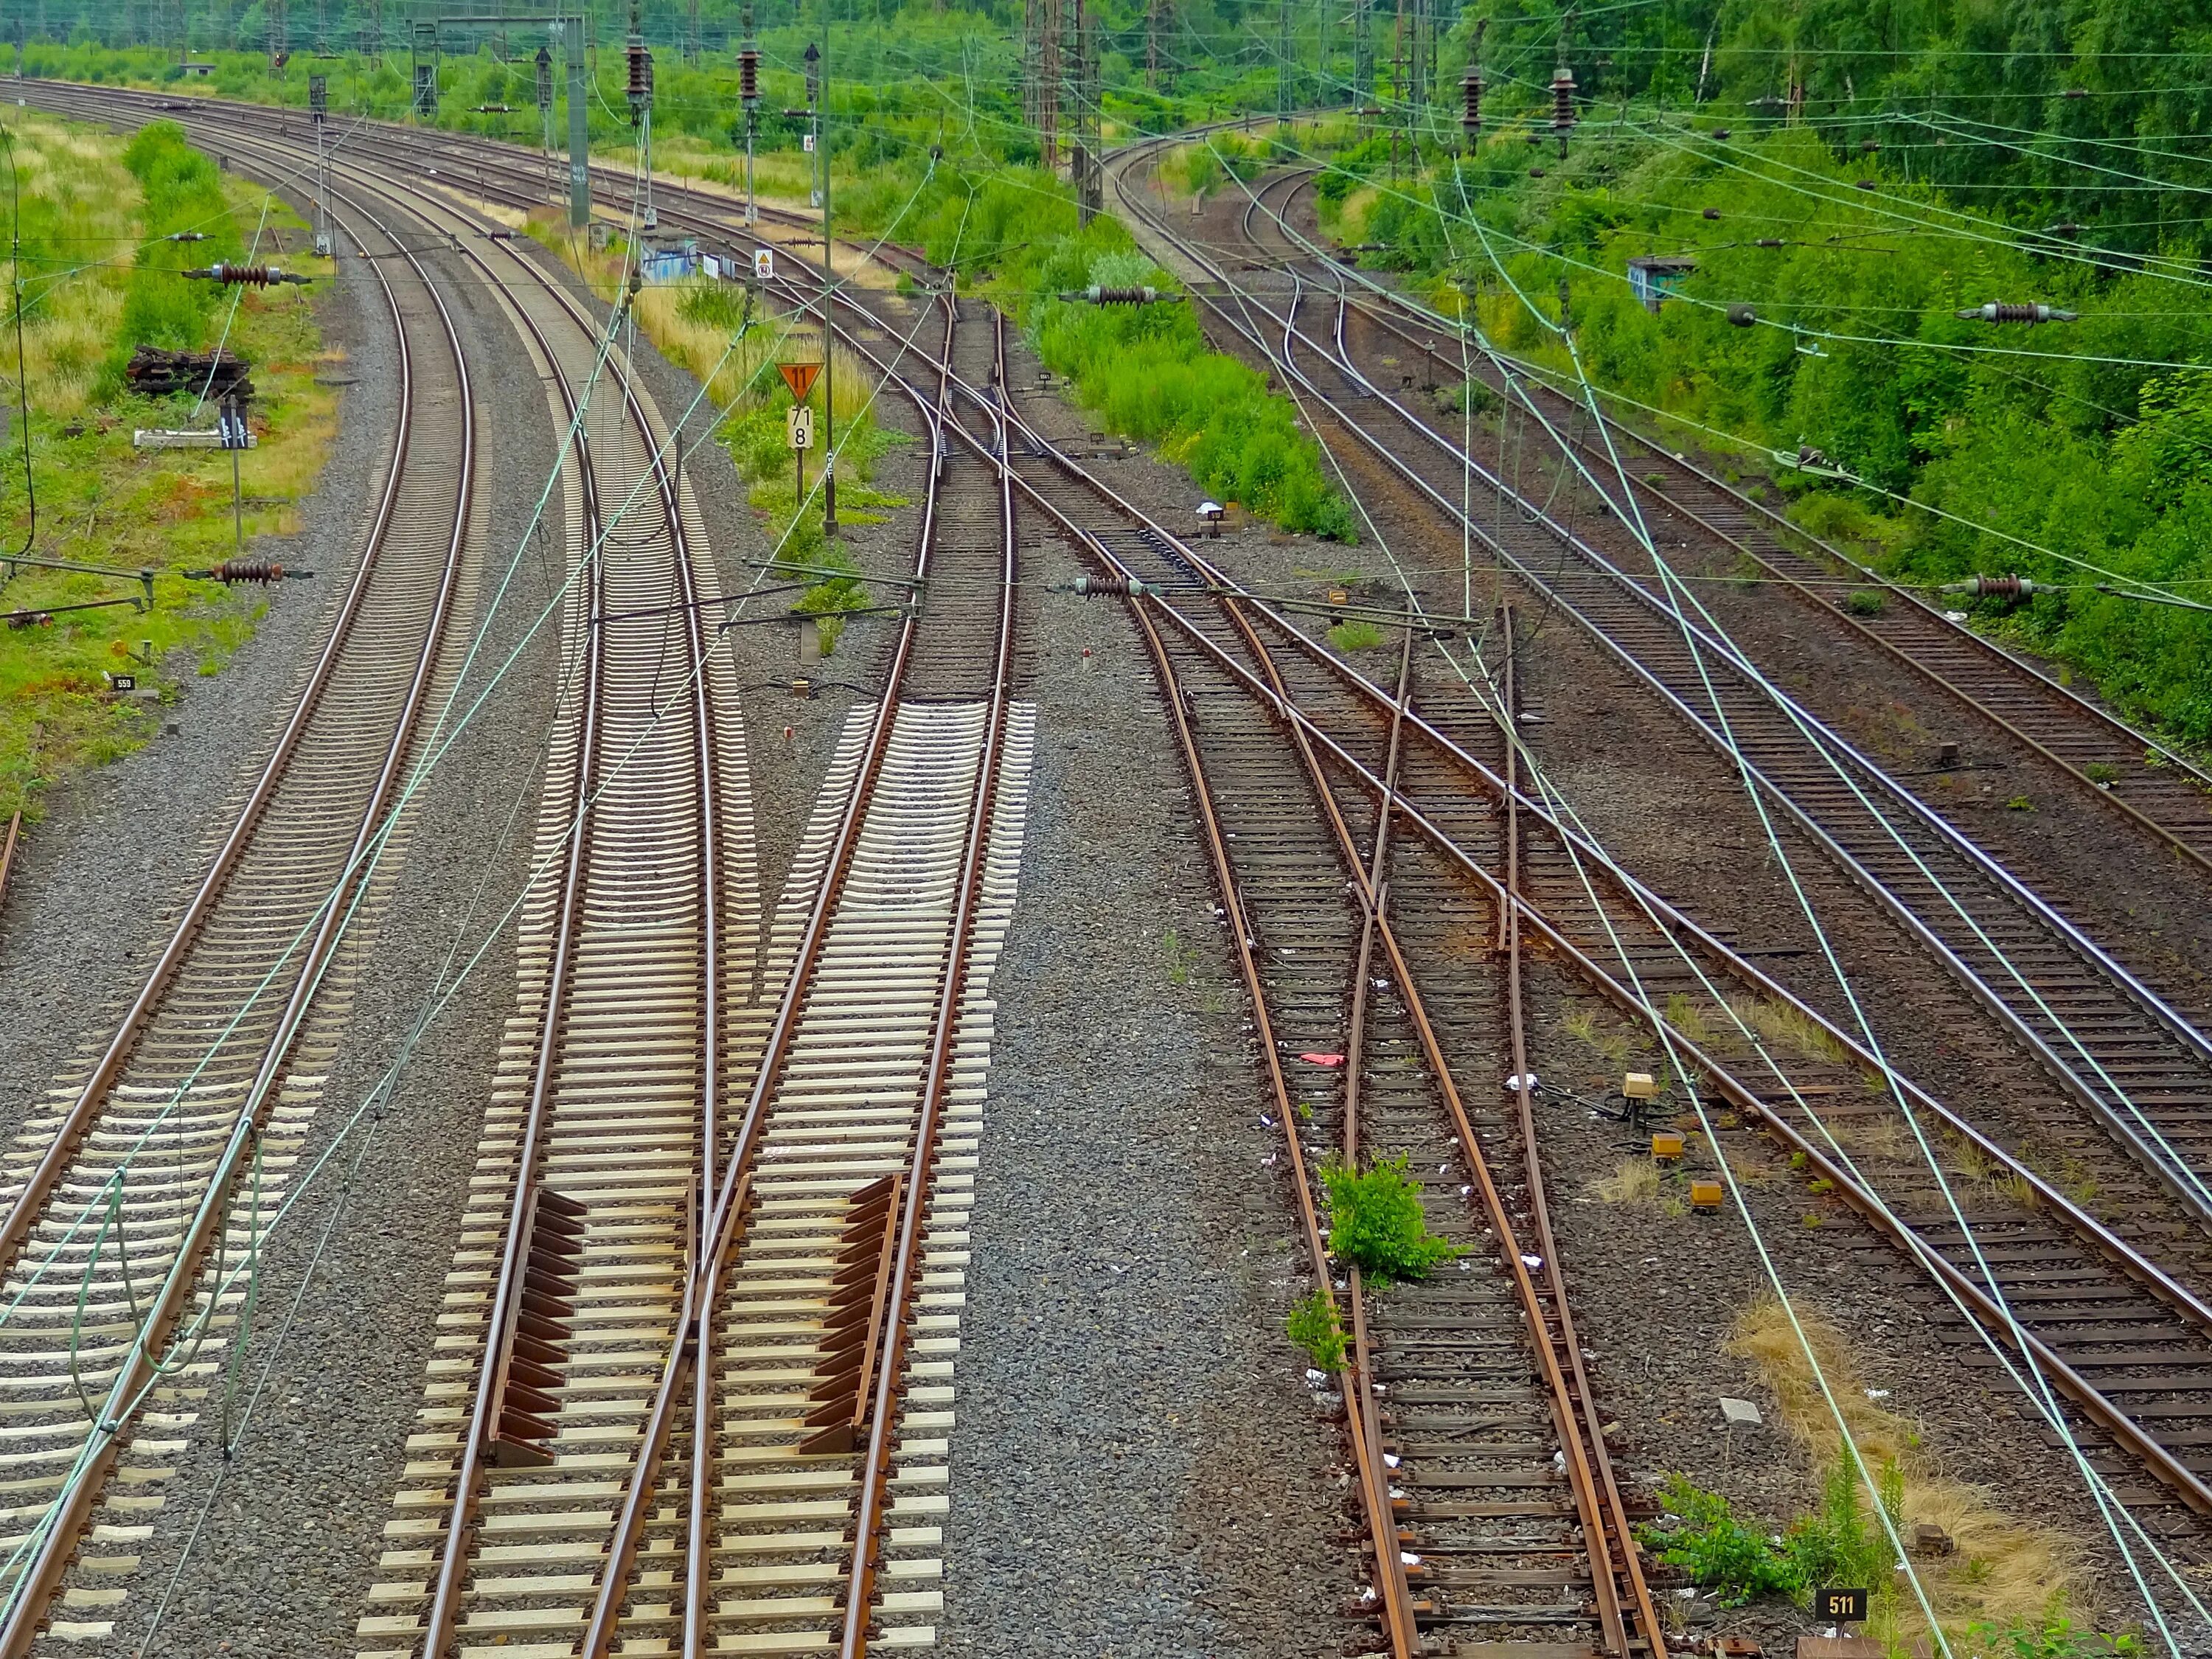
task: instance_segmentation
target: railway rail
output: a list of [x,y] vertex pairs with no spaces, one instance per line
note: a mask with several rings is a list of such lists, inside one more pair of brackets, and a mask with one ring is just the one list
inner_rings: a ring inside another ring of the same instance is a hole
[[[1540,602],[1554,604],[1774,803],[2034,1058],[2067,1096],[2203,1224],[2212,1213],[2206,1182],[2212,1150],[2202,1139],[2205,1105],[2212,1103],[2212,1045],[2185,1015],[1996,859],[1764,678],[1734,647],[1632,577],[1604,528],[1577,532],[1491,471],[1364,374],[1343,350],[1340,301],[1333,349],[1298,325],[1303,293],[1294,281],[1289,294],[1206,301],[1251,349],[1304,387],[1316,404],[1400,478],[1418,506],[1468,529]],[[1464,511],[1457,497],[1469,477],[1519,509],[1491,523]]]
[[[1873,645],[1886,661],[1923,679],[2011,742],[2055,765],[2077,786],[2200,871],[2212,872],[2212,773],[1964,623],[1954,622],[1924,598],[1808,532],[1691,459],[1607,414],[1603,419],[1620,458],[1572,429],[1590,413],[1531,363],[1505,357],[1524,393],[1540,405],[1561,439],[1592,472],[1611,478],[1634,495],[1653,524],[1735,554],[1831,628]],[[1515,398],[1498,363],[1437,326],[1437,320],[1381,283],[1335,259],[1291,222],[1295,198],[1318,174],[1299,169],[1261,181],[1240,220],[1246,242],[1277,260],[1311,268],[1340,287],[1352,314],[1380,339],[1417,352],[1427,376],[1469,366],[1492,392]],[[1837,594],[1838,577],[1885,601],[1871,615],[1850,610]]]
[[[1972,1350],[1976,1323],[2066,1410],[2066,1431],[2139,1520],[2185,1560],[2206,1559],[2209,1461],[2197,1448],[2212,1414],[2212,1312],[2163,1261],[2113,1232],[1909,1080],[1899,1086],[1920,1121],[2033,1196],[2022,1205],[1998,1184],[1945,1189],[1908,1153],[1884,1145],[1895,1111],[1864,1087],[1881,1071],[1874,1058],[1767,975],[1610,864],[1598,849],[1457,743],[1449,687],[1428,694],[1443,714],[1395,715],[1395,702],[1278,616],[1270,617],[1284,689],[1223,654],[1207,653],[1279,721],[1303,728],[1329,764],[1381,795],[1389,722],[1402,718],[1408,743],[1395,799],[1400,823],[1433,848],[1461,882],[1480,887],[1596,992],[1654,1034],[1664,1051],[1752,1128],[1763,1128],[1906,1257],[1930,1303],[1957,1310],[1960,1339]],[[1151,600],[1192,641],[1204,636],[1174,603],[1196,571],[1216,604],[1231,579],[1037,435],[1025,429],[1026,447],[1048,463],[1054,482],[1024,480],[1034,501],[1099,561],[1109,580],[1158,580],[1168,601]],[[1726,1005],[1772,1011],[1778,1027],[1812,1034],[1798,1047],[1755,1039],[1735,1058],[1686,1042],[1658,1012],[1685,999],[1722,1020]],[[1516,898],[1474,852],[1508,801],[1517,827],[1510,864],[1524,890]],[[1086,500],[1070,503],[1069,481],[1082,484]]]
[[[1954,1225],[1956,1199],[1906,1158],[1878,1158],[1860,1146],[1856,1165],[1828,1133],[1878,1139],[1890,1108],[1837,1097],[1863,1093],[1873,1058],[1765,975],[1617,872],[1624,907],[1594,915],[1583,878],[1603,856],[1565,835],[1549,851],[1531,841],[1525,862],[1528,890],[1559,906],[1579,905],[1580,933],[1564,935],[1535,904],[1514,907],[1553,944],[1565,943],[1585,977],[1639,1019],[1651,1001],[1729,986],[1813,1023],[1840,1060],[1828,1070],[1790,1056],[1791,1083],[1739,1080],[1711,1055],[1688,1060],[1747,1121],[1765,1125],[1903,1251],[1930,1290],[2021,1352],[2088,1426],[2092,1459],[2145,1522],[2194,1550],[2198,1523],[2185,1512],[2205,1494],[2191,1443],[2204,1425],[2212,1377],[2203,1348],[2206,1311],[2171,1267],[2188,1245],[2153,1227],[2148,1243],[2122,1237],[1926,1093],[1905,1085],[1914,1108],[2035,1195],[2033,1212],[1988,1192],[1968,1194],[1966,1231]],[[1115,504],[1112,530],[1062,526],[1095,548],[1141,524],[1154,545],[1175,539],[1123,502]],[[1442,749],[1422,762],[1468,790],[1472,760],[1443,731],[1430,726],[1426,739]],[[714,223],[711,205],[693,212],[688,226],[744,246],[742,229]],[[1031,431],[1023,447],[1047,454],[1065,472],[1073,465]],[[1620,939],[1632,970],[1606,971],[1607,954]],[[1524,796],[1514,795],[1544,833],[1560,834]],[[1698,961],[1684,963],[1675,951],[1681,939],[1695,939]],[[1107,500],[1097,481],[1076,470],[1094,501]],[[1473,879],[1479,864],[1453,854],[1462,878]],[[2017,1291],[2036,1312],[2027,1319],[2010,1303]],[[1024,479],[1042,511],[1048,499]]]
[[[1507,732],[1479,701],[1408,663],[1397,693],[1364,680],[1042,438],[1004,398],[1003,345],[987,368],[950,316],[931,415],[933,525],[941,473],[997,488],[1006,530],[988,713],[946,786],[943,729],[977,727],[974,703],[902,703],[933,596],[902,623],[884,704],[858,714],[742,1016],[748,1102],[632,1233],[699,1216],[679,1270],[627,1304],[620,1407],[593,1416],[567,1365],[549,1449],[573,1479],[560,1505],[518,1480],[481,1510],[457,1632],[462,1651],[611,1651],[616,1640],[737,1639],[762,1652],[924,1643],[934,1591],[872,1589],[934,1579],[952,1347],[957,1328],[966,1149],[986,1048],[988,959],[1011,894],[1026,728],[1009,698],[1017,495],[1087,553],[1107,581],[1152,585],[1131,608],[1162,677],[1228,908],[1319,1282],[1332,1282],[1316,1227],[1308,1156],[1396,1146],[1465,1174],[1468,1208],[1431,1194],[1433,1223],[1496,1260],[1490,1276],[1447,1272],[1431,1287],[1380,1298],[1345,1287],[1353,1369],[1345,1385],[1382,1634],[1408,1653],[1426,1628],[1489,1643],[1567,1638],[1616,1651],[1664,1651],[1626,1535],[1630,1498],[1613,1481],[1544,1209],[1528,1089],[1496,1098],[1497,1065],[1529,1073],[1516,987],[1522,933],[1651,1034],[1681,1070],[1802,1157],[1942,1294],[2057,1388],[2128,1507],[2198,1560],[2212,1497],[2197,1447],[2212,1438],[2212,1315],[2165,1261],[2111,1231],[1909,1084],[1905,1099],[2034,1194],[2033,1208],[1978,1188],[1964,1233],[1909,1161],[1831,1141],[1892,1111],[1861,1085],[1874,1060],[1784,988],[1620,872],[1518,781]],[[1715,1003],[1730,993],[1759,1000],[1820,1034],[1817,1057],[1704,1049],[1668,1030],[1659,1010],[1676,994]],[[878,811],[939,858],[932,909],[920,917],[866,853]],[[362,1636],[416,1652],[425,1584],[396,1576]],[[1437,967],[1471,922],[1506,943],[1501,988]],[[423,1469],[401,1516],[420,1521],[454,1496],[451,1467]],[[958,601],[946,638],[975,635],[984,580],[928,586]],[[945,696],[975,696],[971,650],[945,657]],[[460,1352],[433,1383],[447,1400],[483,1360]],[[974,506],[945,514],[951,545],[981,541]],[[1349,1063],[1309,1075],[1285,1054],[1341,1052]],[[734,245],[745,240],[705,202],[684,210]],[[896,363],[849,331],[847,343],[903,385]],[[1320,941],[1309,962],[1268,945],[1296,933]],[[887,960],[876,906],[911,949]],[[394,1572],[454,1559],[434,1543]],[[457,1315],[483,1292],[457,1286]]]
[[[2162,1265],[2107,1229],[1924,1092],[1904,1084],[1914,1109],[2034,1197],[2023,1206],[1994,1186],[1964,1194],[1965,1231],[1954,1225],[1955,1200],[1905,1155],[1875,1153],[1889,1111],[1863,1087],[1875,1060],[1756,968],[1626,875],[1418,714],[1407,719],[1420,741],[1401,764],[1431,795],[1398,787],[1399,818],[1435,848],[1462,881],[1482,884],[1486,866],[1467,851],[1499,803],[1510,800],[1522,830],[1515,860],[1528,896],[1507,902],[1501,887],[1488,890],[1595,989],[1656,1033],[1678,998],[1751,999],[1812,1032],[1818,1058],[1753,1047],[1747,1079],[1669,1030],[1661,1036],[1683,1067],[1863,1213],[1923,1277],[1924,1297],[1989,1329],[2076,1414],[2063,1419],[2133,1512],[2186,1559],[2203,1559],[2206,1488],[2194,1443],[2212,1414],[2211,1312]],[[1332,763],[1381,791],[1380,741],[1394,703],[1279,617],[1273,618],[1293,694],[1285,698],[1251,669],[1229,671],[1251,696],[1308,731]],[[1024,447],[1048,466],[1046,477],[1022,478],[1033,500],[1121,581],[1151,568],[1172,598],[1176,577],[1200,569],[1216,589],[1229,578],[1026,428]],[[1314,724],[1309,700],[1333,699],[1336,729]],[[1088,501],[1071,504],[1066,482],[1082,484]],[[1363,740],[1376,751],[1367,766],[1356,758]]]
[[[1014,522],[1000,462],[949,461],[935,479],[920,565],[933,579],[903,625],[885,702],[856,714],[832,781],[849,789],[817,823],[752,983],[687,987],[683,976],[714,960],[699,934],[714,912],[709,773],[716,710],[683,723],[658,720],[624,643],[698,625],[683,560],[684,505],[657,459],[666,442],[614,364],[629,418],[587,406],[569,493],[602,551],[565,623],[576,698],[548,786],[539,836],[549,880],[526,929],[523,1006],[481,1155],[477,1195],[394,1537],[362,1639],[377,1650],[470,1651],[555,1633],[563,1652],[596,1615],[599,1644],[670,1623],[650,1593],[671,1539],[656,1534],[615,1574],[557,1571],[611,1553],[589,1534],[610,1469],[658,1469],[634,1429],[676,1365],[704,1354],[687,1436],[696,1481],[679,1627],[732,1632],[755,1650],[811,1650],[833,1621],[847,1652],[928,1639],[945,1462],[949,1407],[965,1216],[989,1026],[988,971],[1011,908],[1029,740],[1027,710],[1012,702]],[[510,248],[504,284],[555,385],[573,396],[597,331],[555,284]],[[483,224],[414,186],[347,165],[348,188],[381,191],[483,264]],[[849,1445],[824,1449],[807,1395],[836,1390],[862,1323],[873,1358],[869,1397],[848,1402]],[[626,544],[598,505],[650,484],[664,520],[643,549]],[[862,1322],[840,1268],[878,1223],[884,1274]],[[278,144],[229,131],[219,147],[267,171],[298,165]],[[639,763],[641,744],[684,727],[696,750]],[[927,411],[936,424],[996,420],[986,398]],[[710,1057],[715,997],[738,1009],[719,1066]],[[995,331],[969,331],[968,372],[986,379]],[[820,1523],[854,1508],[842,1565]],[[744,1085],[746,1110],[716,1117],[714,1100]],[[817,1595],[858,1575],[859,1594]]]
[[[268,758],[131,1006],[87,1073],[69,1079],[30,1119],[1,1179],[0,1256],[7,1261],[7,1343],[0,1353],[18,1456],[10,1489],[15,1533],[0,1652],[26,1653],[51,1601],[64,1604],[57,1633],[99,1637],[124,1593],[112,1582],[130,1555],[88,1556],[65,1591],[62,1582],[84,1528],[113,1480],[133,1490],[107,1497],[95,1537],[107,1549],[130,1550],[160,1507],[163,1462],[181,1449],[235,1320],[234,1290],[213,1297],[202,1268],[260,1237],[320,1101],[322,1074],[343,1031],[362,940],[405,842],[405,815],[393,818],[421,714],[453,665],[447,655],[455,619],[472,603],[477,410],[460,341],[440,281],[388,225],[353,204],[335,222],[374,273],[398,342],[399,416],[381,493],[325,644]],[[190,1333],[192,1350],[155,1369],[177,1333]]]
[[[526,1253],[543,1292],[574,1297],[566,1334],[532,1329],[537,1346],[487,1345],[476,1371],[478,1400],[489,1401],[501,1362],[534,1365],[519,1427],[551,1462],[552,1475],[418,1464],[398,1505],[406,1520],[426,1491],[451,1489],[453,1509],[439,1533],[475,1547],[402,1552],[392,1567],[438,1565],[433,1584],[395,1579],[375,1592],[385,1609],[428,1597],[428,1613],[378,1611],[363,1621],[364,1641],[403,1638],[432,1653],[557,1633],[562,1651],[579,1630],[595,1644],[675,1626],[696,1644],[733,1630],[757,1650],[813,1649],[841,1606],[847,1651],[927,1638],[945,1443],[911,1430],[944,1425],[960,1295],[957,1233],[967,1206],[973,1103],[989,1020],[982,988],[1010,908],[1028,717],[1011,702],[1012,530],[1010,513],[981,514],[972,480],[934,489],[922,563],[932,580],[918,620],[908,616],[886,702],[848,737],[866,758],[843,770],[857,785],[811,898],[814,908],[774,1020],[755,1020],[763,1047],[721,1180],[703,1187],[670,1306],[661,1285],[623,1289],[595,1331],[580,1330],[591,1285],[594,1189],[575,1177],[519,1184],[504,1237],[508,1258],[532,1219],[583,1248],[564,1279],[541,1249]],[[698,1374],[690,1438],[695,1492],[681,1607],[650,1596],[664,1540],[627,1534],[625,1572],[592,1575],[521,1571],[520,1564],[574,1564],[580,1503],[594,1501],[613,1455],[646,1478],[659,1461],[596,1449],[631,1435],[605,1419],[648,1412],[687,1351]],[[826,1449],[808,1430],[807,1394],[841,1386],[852,1336],[864,1328],[873,1359],[872,1398],[848,1404],[854,1444]],[[857,1322],[842,1255],[878,1224],[886,1278]],[[657,1376],[637,1351],[647,1309],[669,1323],[672,1358]],[[856,1512],[842,1568],[818,1524],[849,1504]],[[982,672],[974,664],[978,603],[1000,622]],[[902,1142],[912,1149],[891,1197],[874,1173]],[[592,1359],[615,1370],[581,1400],[575,1374]],[[635,1063],[635,1052],[592,1047],[592,1065]],[[628,1152],[584,1159],[597,1182]],[[483,1403],[459,1450],[483,1444]],[[933,1022],[919,1056],[910,1041],[918,1015]],[[981,581],[971,569],[981,542],[994,559]],[[817,1595],[858,1574],[858,1594]],[[592,1334],[623,1351],[593,1352]],[[638,1583],[626,1575],[647,1546]],[[496,1297],[487,1330],[502,1331]],[[896,1100],[902,1072],[915,1098]]]

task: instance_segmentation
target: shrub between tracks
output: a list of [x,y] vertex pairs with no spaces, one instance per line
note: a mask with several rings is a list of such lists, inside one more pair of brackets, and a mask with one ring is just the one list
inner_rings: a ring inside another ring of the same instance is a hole
[[1465,1254],[1459,1247],[1428,1233],[1419,1183],[1408,1175],[1408,1156],[1378,1161],[1363,1173],[1332,1161],[1322,1167],[1328,1214],[1329,1249],[1339,1260],[1383,1281],[1424,1279],[1431,1267]]

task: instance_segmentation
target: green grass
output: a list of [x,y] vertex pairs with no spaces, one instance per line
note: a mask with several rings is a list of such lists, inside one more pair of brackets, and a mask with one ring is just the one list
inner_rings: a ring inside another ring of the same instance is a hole
[[[11,124],[21,185],[26,356],[33,400],[29,429],[39,523],[34,551],[46,557],[155,573],[151,612],[121,607],[55,614],[52,625],[0,629],[0,812],[39,817],[46,791],[76,772],[126,755],[159,730],[159,704],[113,696],[106,675],[129,672],[143,688],[173,696],[175,674],[214,674],[250,636],[266,605],[259,592],[185,580],[179,572],[231,556],[230,459],[218,453],[136,451],[132,428],[193,424],[189,398],[154,402],[123,392],[119,368],[140,338],[189,349],[211,344],[232,295],[173,275],[178,265],[241,254],[261,211],[261,194],[223,176],[167,123],[147,128],[131,143],[19,110]],[[297,529],[296,501],[311,488],[334,434],[335,395],[312,384],[324,358],[309,294],[292,287],[242,297],[228,345],[252,362],[259,447],[240,457],[247,535]],[[29,611],[140,592],[134,580],[27,568],[0,586],[0,611]],[[0,532],[7,550],[21,547],[29,518],[18,427],[0,461]],[[306,229],[294,216],[272,209],[268,225],[296,250]],[[141,244],[176,229],[199,229],[209,240],[194,244]],[[285,264],[326,275],[328,266],[286,252]]]
[[1364,621],[1352,620],[1333,624],[1328,630],[1328,637],[1334,647],[1340,653],[1348,653],[1355,651],[1377,648],[1385,642],[1385,636],[1381,629],[1373,624]]
[[1287,1332],[1294,1342],[1305,1352],[1315,1369],[1333,1374],[1343,1367],[1347,1340],[1334,1306],[1326,1291],[1318,1289],[1295,1306],[1287,1321]]

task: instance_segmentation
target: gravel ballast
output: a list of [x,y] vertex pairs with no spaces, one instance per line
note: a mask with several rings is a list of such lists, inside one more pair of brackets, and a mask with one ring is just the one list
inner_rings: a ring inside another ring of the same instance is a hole
[[398,380],[388,316],[366,272],[349,264],[319,313],[325,349],[345,354],[331,372],[357,380],[340,392],[339,433],[295,536],[258,539],[254,554],[317,571],[315,579],[233,591],[228,599],[242,610],[266,599],[266,614],[220,674],[202,678],[190,653],[176,653],[161,669],[174,696],[155,711],[157,734],[136,752],[59,783],[46,794],[43,820],[26,829],[0,917],[0,1024],[10,1039],[0,1054],[0,1118],[12,1132],[93,1032],[112,1026],[138,988],[281,731],[356,567],[363,522],[382,483],[396,413]]
[[[116,1652],[292,1654],[346,1651],[416,1410],[467,1174],[450,1148],[472,1140],[514,979],[510,941],[502,934],[427,1035],[373,1134],[356,1134],[272,1239],[234,1389],[214,1375],[183,1452],[161,1460],[174,1472],[117,1617]],[[106,1042],[158,944],[155,921],[183,902],[296,700],[301,673],[326,635],[340,580],[351,570],[388,459],[398,385],[387,309],[364,267],[344,259],[324,317],[326,339],[348,351],[339,444],[304,513],[310,530],[265,552],[327,572],[308,605],[283,584],[258,635],[216,679],[193,679],[167,717],[182,729],[74,787],[46,826],[10,909],[4,951],[65,964],[37,1007],[33,1041],[11,1052],[9,1109],[20,1115],[73,1048]],[[552,682],[549,632],[520,660],[421,794],[393,887],[340,966],[355,983],[353,1007],[293,1180],[324,1152],[399,1050],[458,936],[476,945],[521,882]],[[433,252],[471,358],[479,403],[481,605],[514,549],[556,443],[538,384],[504,320],[458,260]],[[552,574],[527,556],[472,684],[507,656],[550,591]],[[316,1282],[290,1321],[304,1267],[330,1230]],[[226,1466],[222,1429],[246,1419],[251,1425]],[[482,611],[456,616],[454,638],[465,638]]]
[[[981,1152],[961,1358],[943,1647],[958,1656],[1274,1654],[1310,1650],[1356,1590],[1348,1553],[1328,1542],[1340,1526],[1340,1431],[1318,1418],[1283,1323],[1303,1272],[1291,1218],[1262,1167],[1280,1136],[1261,1124],[1245,1017],[1176,758],[1144,656],[1120,606],[1048,591],[1038,610],[1033,683],[1038,733],[1021,896],[996,976],[996,1039]],[[1080,568],[1057,543],[1025,555],[1024,580],[1066,583]]]

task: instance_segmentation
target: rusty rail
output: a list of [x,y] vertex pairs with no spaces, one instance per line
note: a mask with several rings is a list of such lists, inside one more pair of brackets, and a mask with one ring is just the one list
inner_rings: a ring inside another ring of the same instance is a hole
[[[868,1442],[860,1470],[854,1548],[840,1646],[841,1659],[864,1659],[868,1645],[876,1559],[896,1431],[896,1404],[906,1331],[906,1308],[916,1288],[916,1269],[936,1161],[936,1142],[954,1059],[968,975],[969,948],[986,873],[1011,694],[1018,556],[1004,408],[978,398],[993,413],[1001,514],[1001,588],[989,711],[953,916],[947,966],[935,1011],[919,1116],[904,1181],[898,1233],[891,1259],[880,1355],[872,1355],[873,1382]],[[1004,385],[1004,314],[993,308],[998,384]]]

